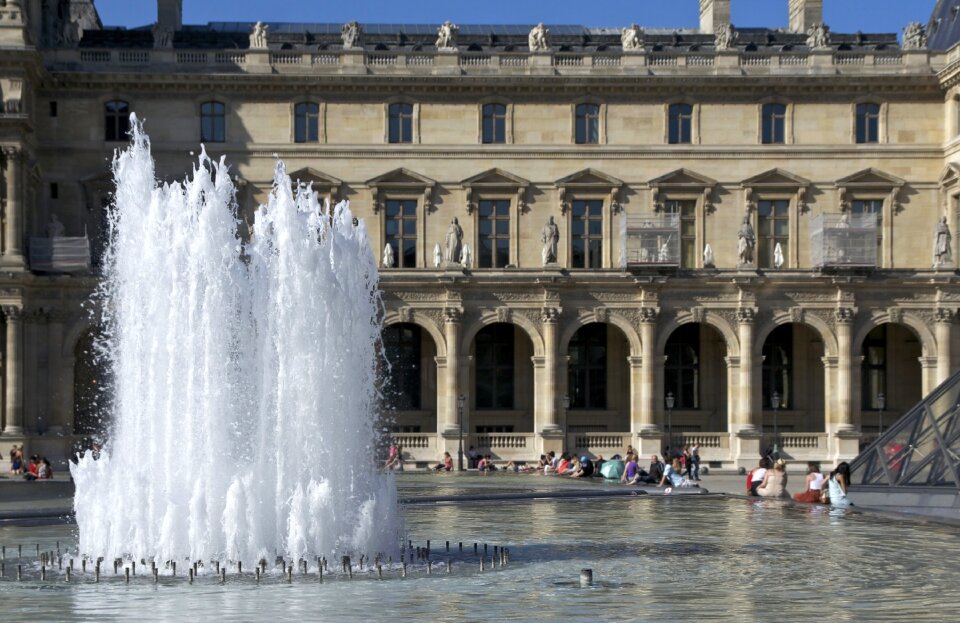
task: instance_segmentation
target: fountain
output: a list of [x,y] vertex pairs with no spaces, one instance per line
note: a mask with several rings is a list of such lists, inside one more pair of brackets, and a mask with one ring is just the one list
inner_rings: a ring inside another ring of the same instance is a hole
[[348,205],[321,206],[310,188],[294,188],[279,161],[268,203],[258,209],[249,244],[238,238],[235,191],[224,160],[213,161],[203,152],[189,179],[181,183],[157,184],[148,136],[133,115],[130,146],[114,157],[115,201],[110,212],[105,277],[97,297],[107,331],[99,348],[115,374],[112,431],[98,459],[89,451],[70,469],[76,484],[75,508],[81,555],[154,561],[226,559],[254,563],[280,555],[292,560],[357,553],[392,553],[398,550],[401,526],[394,479],[376,472],[374,416],[376,344],[380,334],[378,276],[363,222],[355,224]]

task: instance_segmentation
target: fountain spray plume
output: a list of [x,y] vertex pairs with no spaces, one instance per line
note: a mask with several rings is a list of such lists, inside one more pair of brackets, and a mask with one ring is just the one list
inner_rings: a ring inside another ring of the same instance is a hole
[[348,204],[323,208],[310,188],[294,187],[279,161],[268,203],[257,210],[251,239],[245,246],[239,238],[235,191],[224,160],[214,161],[203,150],[189,179],[160,186],[156,181],[149,140],[136,116],[131,117],[131,145],[114,156],[115,199],[109,210],[109,240],[103,282],[97,294],[105,328],[101,345],[115,380],[109,439],[98,460],[88,451],[71,470],[76,483],[75,507],[82,555],[157,560],[228,558],[254,562],[280,553],[289,558],[397,550],[401,526],[394,480],[374,469],[376,344],[381,330],[378,276],[363,222],[355,225]]

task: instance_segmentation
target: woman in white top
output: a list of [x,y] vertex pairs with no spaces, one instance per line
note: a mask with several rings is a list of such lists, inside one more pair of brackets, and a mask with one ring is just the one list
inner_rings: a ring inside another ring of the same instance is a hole
[[810,503],[820,503],[821,499],[821,495],[825,479],[818,462],[808,462],[808,467],[806,479],[806,490],[793,496],[795,501]]
[[854,505],[847,496],[848,487],[850,480],[850,465],[846,462],[841,462],[831,474],[828,483],[829,502],[832,506],[844,508]]
[[762,484],[767,471],[770,467],[770,461],[765,457],[760,459],[758,467],[751,471],[748,481],[748,495],[757,496],[757,488]]

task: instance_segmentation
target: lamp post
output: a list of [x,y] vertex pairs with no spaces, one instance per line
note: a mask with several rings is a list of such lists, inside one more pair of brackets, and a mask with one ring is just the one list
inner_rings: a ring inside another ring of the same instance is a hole
[[675,398],[673,392],[669,392],[665,398],[665,402],[668,412],[668,445],[672,453],[676,453],[673,447],[672,432],[672,413],[675,403]]
[[774,459],[778,458],[779,450],[778,441],[779,443],[777,416],[780,403],[780,394],[776,391],[774,391],[771,396],[771,404],[774,415],[773,421],[774,425],[773,454]]
[[878,416],[878,438],[882,435],[883,431],[883,413],[885,409],[885,402],[886,400],[884,392],[880,392],[877,396]]
[[459,433],[458,456],[458,468],[460,472],[464,471],[464,467],[463,460],[464,456],[463,451],[463,410],[465,399],[464,394],[459,394],[457,401],[458,411]]

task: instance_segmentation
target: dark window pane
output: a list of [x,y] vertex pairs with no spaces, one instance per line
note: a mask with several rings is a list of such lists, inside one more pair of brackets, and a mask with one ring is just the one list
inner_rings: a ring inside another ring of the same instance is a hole
[[607,325],[600,323],[593,323],[580,328],[570,340],[568,348],[568,388],[571,409],[606,409],[607,347]]
[[476,359],[475,380],[476,403],[478,409],[513,409],[514,400],[514,329],[512,325],[504,324],[494,324],[482,329],[475,338],[475,355]]
[[388,404],[400,410],[413,410],[421,408],[421,328],[415,325],[401,324],[383,328],[383,336],[384,354],[391,367],[386,371],[387,377],[384,386],[384,395]]
[[575,268],[587,268],[586,264],[585,241],[582,239],[575,239],[571,241],[571,265]]

